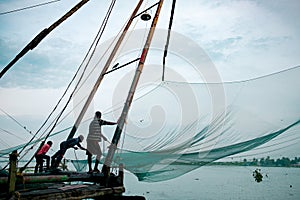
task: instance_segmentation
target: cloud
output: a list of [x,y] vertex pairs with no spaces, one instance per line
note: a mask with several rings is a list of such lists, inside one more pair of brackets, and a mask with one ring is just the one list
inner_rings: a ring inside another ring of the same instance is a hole
[[[186,1],[177,1],[175,12],[173,30],[183,34],[198,43],[207,53],[218,68],[225,81],[251,78],[298,65],[299,61],[298,57],[300,38],[300,26],[297,22],[299,15],[297,9],[299,1],[289,1],[289,3],[282,1],[271,2],[267,1],[210,1],[204,0],[200,1],[188,0]],[[67,76],[71,76],[82,60],[102,20],[98,13],[105,13],[108,5],[99,7],[99,2],[91,2],[86,5],[77,13],[71,17],[45,39],[36,49],[32,51],[15,66],[15,74],[0,84],[6,87],[16,86],[23,82],[23,86],[30,87],[60,87],[68,82]],[[74,3],[62,1],[62,2],[39,8],[0,18],[2,28],[0,32],[1,40],[1,52],[5,52],[0,59],[1,64],[6,63],[41,30],[51,24],[72,7]],[[136,5],[122,2],[118,2],[112,14],[113,18],[109,20],[108,34],[104,35],[103,42],[117,32],[125,19],[124,16],[129,16],[130,8]],[[171,2],[165,2],[159,22],[159,28],[167,28]],[[15,1],[9,1],[5,7],[15,7]],[[150,24],[145,23],[135,25],[141,27],[149,26]],[[34,78],[27,73],[38,76]],[[154,14],[154,8],[149,14]],[[24,83],[31,79],[31,83]],[[19,81],[22,76],[25,80]]]
[[[60,87],[67,84],[71,79],[77,67],[77,63],[78,59],[75,55],[72,60],[64,58],[67,56],[68,58],[72,57],[63,52],[61,48],[56,48],[50,45],[48,47],[42,50],[38,49],[31,51],[25,56],[22,58],[2,77],[1,82],[1,87],[18,87],[20,86],[24,88],[55,88]],[[3,52],[0,59],[1,66],[5,66],[16,56],[12,54],[17,50],[11,47],[4,41],[0,39],[0,51]],[[65,44],[64,47],[69,46]],[[62,62],[57,62],[58,61],[64,61]]]
[[[45,113],[50,113],[49,109],[53,108],[57,100],[61,96],[63,89],[35,89],[13,88],[15,89],[7,88],[0,88],[1,102],[1,106],[7,113],[12,113],[16,116],[21,115],[25,113],[28,115],[45,115]],[[56,99],[54,102],[53,99]]]
[[[283,1],[272,2],[267,1],[207,1],[189,1],[179,2],[183,8],[178,8],[175,19],[183,19],[184,23],[174,21],[174,27],[180,32],[193,38],[208,54],[216,65],[225,80],[230,80],[245,79],[270,73],[298,65],[299,61],[297,54],[299,51],[299,41],[300,30],[297,21],[299,17],[299,13],[295,7],[300,3],[297,1],[290,1],[288,5]],[[187,16],[185,10],[190,10]]]
[[[1,87],[14,87],[18,86],[32,88],[54,88],[61,87],[67,84],[73,75],[83,59],[97,32],[101,24],[110,2],[91,1],[85,5],[77,12],[65,21],[48,35],[34,50],[30,51],[12,67],[6,75],[2,79],[0,83]],[[51,25],[74,6],[77,2],[63,1],[58,3],[1,16],[0,23],[1,52],[6,52],[0,59],[2,69],[43,29]],[[102,42],[116,34],[126,19],[127,14],[128,3],[116,3],[115,9],[119,10],[112,13],[115,20],[110,21],[108,30],[113,29],[114,32],[108,31],[108,33],[103,35]],[[8,10],[28,6],[25,2],[7,1],[3,9]],[[33,1],[32,5],[40,1]]]

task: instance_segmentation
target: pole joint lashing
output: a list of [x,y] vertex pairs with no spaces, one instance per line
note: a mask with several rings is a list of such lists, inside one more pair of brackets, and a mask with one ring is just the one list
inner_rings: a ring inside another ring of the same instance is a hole
[[139,13],[132,18],[135,18],[141,15],[154,7],[160,3],[158,2],[156,3],[144,10]]
[[139,58],[137,58],[127,63],[120,66],[119,65],[118,67],[119,63],[115,64],[112,68],[112,69],[104,73],[103,76],[107,74],[117,70],[124,67],[137,61],[141,59]]

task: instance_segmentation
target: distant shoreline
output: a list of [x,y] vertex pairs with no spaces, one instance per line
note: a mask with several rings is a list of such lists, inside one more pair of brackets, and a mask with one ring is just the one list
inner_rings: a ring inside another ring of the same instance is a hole
[[276,159],[272,159],[268,156],[269,157],[257,159],[255,158],[254,158],[251,160],[244,159],[243,161],[222,162],[214,162],[206,164],[208,165],[215,165],[234,166],[247,166],[266,167],[291,167],[300,168],[300,157],[296,157],[293,159],[292,159],[285,157],[280,158],[275,160]]

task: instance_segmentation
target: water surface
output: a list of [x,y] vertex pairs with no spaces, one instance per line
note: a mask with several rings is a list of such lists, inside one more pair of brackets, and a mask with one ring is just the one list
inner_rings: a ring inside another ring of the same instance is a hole
[[184,199],[188,200],[211,200],[216,199],[229,200],[235,200],[239,199],[244,200],[260,199],[271,200],[296,200],[300,199],[300,168],[261,167],[259,167],[263,175],[263,181],[259,183],[256,182],[252,175],[253,171],[258,167],[230,166],[206,166],[191,172],[181,177],[172,180],[154,183],[150,183],[138,182],[134,176],[128,173],[125,173],[125,179],[126,195],[141,195],[145,196],[147,200],[152,200],[167,199],[180,200]]

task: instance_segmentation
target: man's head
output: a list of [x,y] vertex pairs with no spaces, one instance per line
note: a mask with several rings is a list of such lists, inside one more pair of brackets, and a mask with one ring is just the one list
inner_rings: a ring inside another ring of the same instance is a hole
[[95,113],[95,117],[100,118],[101,118],[102,115],[100,111],[98,111]]
[[52,141],[48,141],[47,144],[50,146],[52,146],[53,142],[52,144]]
[[80,143],[81,142],[84,140],[84,136],[82,135],[81,134],[78,138],[80,139]]

